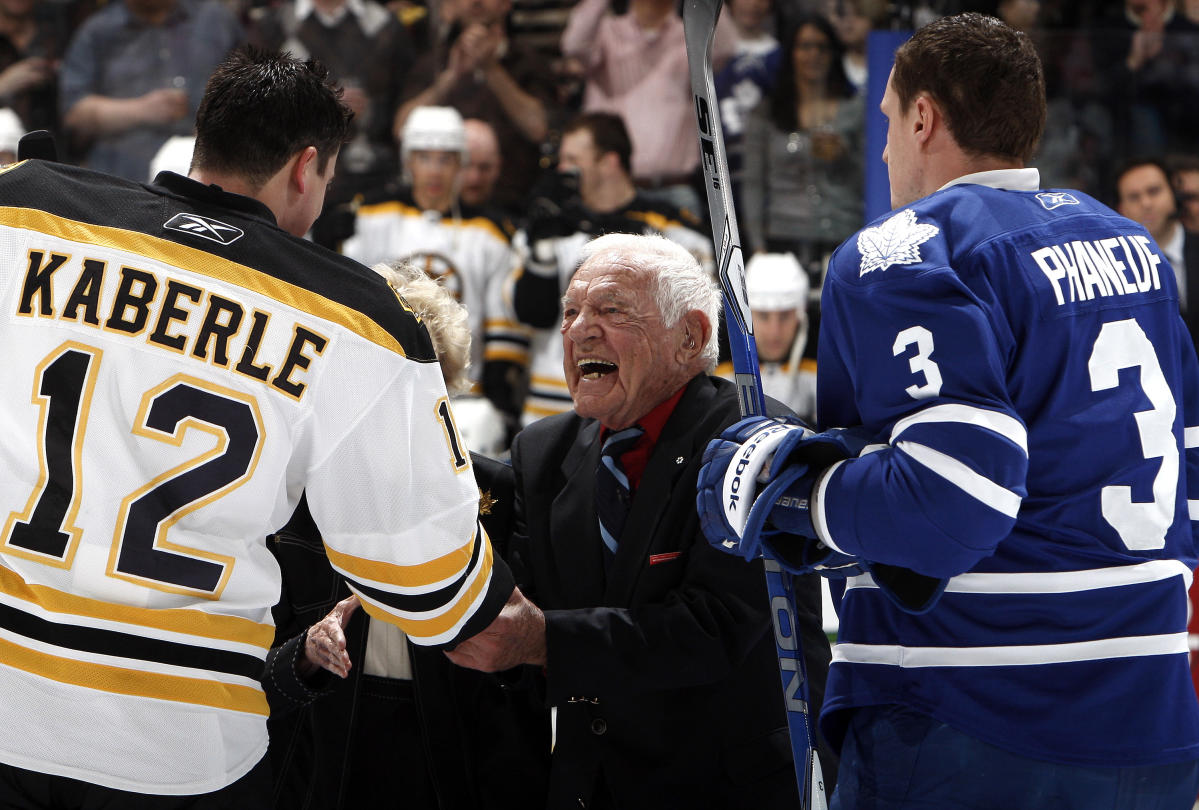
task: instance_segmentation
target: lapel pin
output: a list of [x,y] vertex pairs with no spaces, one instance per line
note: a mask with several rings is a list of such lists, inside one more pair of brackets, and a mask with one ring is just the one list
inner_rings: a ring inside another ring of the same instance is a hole
[[683,456],[680,456],[676,458],[676,464],[681,464],[685,461]]

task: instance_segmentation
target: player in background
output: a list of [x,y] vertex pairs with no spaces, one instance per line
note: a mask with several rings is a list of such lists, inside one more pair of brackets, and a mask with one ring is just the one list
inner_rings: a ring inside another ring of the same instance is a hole
[[824,434],[765,420],[742,422],[709,447],[698,498],[709,538],[717,547],[753,558],[764,546],[793,570],[846,576],[822,725],[842,754],[834,808],[1190,808],[1199,787],[1199,708],[1187,669],[1186,594],[1197,561],[1192,520],[1199,492],[1199,364],[1180,316],[1174,272],[1145,229],[1078,192],[1040,189],[1037,169],[1025,168],[1045,124],[1042,67],[1029,37],[990,17],[966,13],[932,22],[898,49],[881,108],[889,120],[885,151],[893,209],[836,250],[824,285],[817,414]]
[[273,634],[271,607],[280,597],[280,572],[264,541],[304,503],[323,536],[330,561],[376,620],[398,624],[416,644],[450,646],[485,629],[504,637],[524,602],[477,522],[478,495],[468,456],[460,445],[429,335],[376,273],[301,239],[320,210],[351,115],[320,65],[250,49],[233,55],[214,72],[196,116],[197,144],[189,178],[165,172],[149,187],[82,169],[30,160],[0,172],[0,336],[4,341],[3,448],[0,495],[5,504],[0,553],[0,805],[17,808],[214,808],[267,806],[267,702],[258,681]]
[[407,260],[444,284],[469,311],[473,347],[469,373],[474,393],[483,394],[515,422],[523,395],[523,379],[528,360],[529,329],[504,315],[503,286],[520,262],[510,243],[506,223],[483,209],[461,204],[460,190],[468,154],[464,123],[460,114],[451,107],[417,107],[408,115],[402,132],[401,153],[407,185],[384,189],[358,206],[353,235],[342,244],[343,254],[369,265]]
[[[809,324],[807,314],[809,282],[797,259],[790,253],[760,253],[752,255],[746,264],[746,290],[752,316],[764,394],[785,404],[804,420],[814,420],[816,407],[816,359],[803,357],[807,345]],[[716,367],[716,374],[730,380],[734,379],[733,364],[727,360]]]

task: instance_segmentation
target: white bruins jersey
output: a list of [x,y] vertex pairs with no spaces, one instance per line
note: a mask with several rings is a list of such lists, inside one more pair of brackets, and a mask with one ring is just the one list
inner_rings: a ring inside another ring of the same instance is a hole
[[523,366],[528,362],[529,330],[504,314],[511,309],[504,302],[504,282],[519,265],[519,260],[505,233],[494,220],[476,211],[467,210],[461,217],[420,209],[408,195],[360,206],[355,221],[355,234],[343,243],[342,253],[367,265],[400,260],[410,261],[438,280],[467,308],[472,337],[470,380],[480,383],[484,361],[507,361]]
[[[763,394],[784,404],[803,420],[814,421],[816,410],[816,391],[817,369],[816,360],[809,358],[801,358],[797,364],[790,360],[786,362],[762,362],[759,367]],[[718,365],[715,374],[730,381],[735,381],[732,362],[727,361]]]
[[280,594],[280,570],[264,542],[306,498],[335,570],[345,576],[371,616],[399,625],[417,644],[452,644],[489,624],[511,591],[511,580],[477,523],[477,493],[469,457],[461,446],[428,335],[376,273],[279,230],[265,205],[165,172],[149,187],[71,167],[28,160],[0,173],[0,333],[3,344],[0,602],[0,762],[144,794],[193,794],[219,790],[248,772],[267,750],[267,702],[258,682],[273,635],[271,608]]
[[[702,226],[692,215],[667,204],[645,200],[638,196],[625,208],[603,218],[599,228],[554,239],[554,252],[558,270],[559,291],[558,298],[563,294],[580,262],[581,250],[591,239],[605,232],[624,232],[662,235],[681,245],[694,255],[702,267],[711,273],[715,265],[710,238],[698,230]],[[543,417],[572,410],[573,404],[565,379],[562,337],[557,327],[532,330],[529,353],[529,388],[522,415],[522,425],[527,425]],[[528,252],[527,235],[521,230],[514,241],[522,252]],[[506,302],[512,299],[515,291],[508,291],[505,297]],[[508,320],[517,320],[514,312],[509,310]]]

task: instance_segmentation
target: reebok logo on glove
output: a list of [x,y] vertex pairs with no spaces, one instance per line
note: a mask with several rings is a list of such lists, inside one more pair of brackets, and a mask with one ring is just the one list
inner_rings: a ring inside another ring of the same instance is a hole
[[748,513],[737,508],[743,498],[751,504],[757,489],[757,479],[761,471],[769,462],[774,450],[787,434],[795,430],[793,425],[778,424],[764,430],[759,431],[737,451],[736,462],[728,467],[724,483],[723,492],[727,517],[739,535],[743,532]]

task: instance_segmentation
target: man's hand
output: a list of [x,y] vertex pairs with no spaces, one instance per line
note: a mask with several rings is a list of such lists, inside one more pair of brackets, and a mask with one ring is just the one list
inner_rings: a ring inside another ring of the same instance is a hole
[[54,77],[55,69],[55,64],[44,57],[29,57],[14,63],[7,68],[0,72],[0,96],[6,97],[26,90],[32,87],[43,85]]
[[138,98],[137,102],[141,115],[142,122],[149,125],[167,124],[184,118],[188,112],[188,99],[185,91],[177,88],[161,88],[152,91]]
[[482,70],[488,67],[497,60],[500,45],[503,40],[502,28],[485,26],[479,23],[473,23],[466,26],[455,43],[455,47],[461,46],[464,60],[467,71]]
[[519,588],[515,588],[500,613],[487,628],[457,645],[454,650],[445,652],[452,662],[460,666],[487,672],[501,671],[523,664],[544,665],[546,661],[545,619],[542,611],[522,594]]
[[359,597],[353,595],[337,603],[326,617],[308,629],[305,647],[305,658],[297,663],[297,668],[302,676],[306,677],[316,672],[318,668],[323,668],[342,678],[347,677],[352,664],[346,648],[346,639],[344,631],[353,613],[360,606]]

